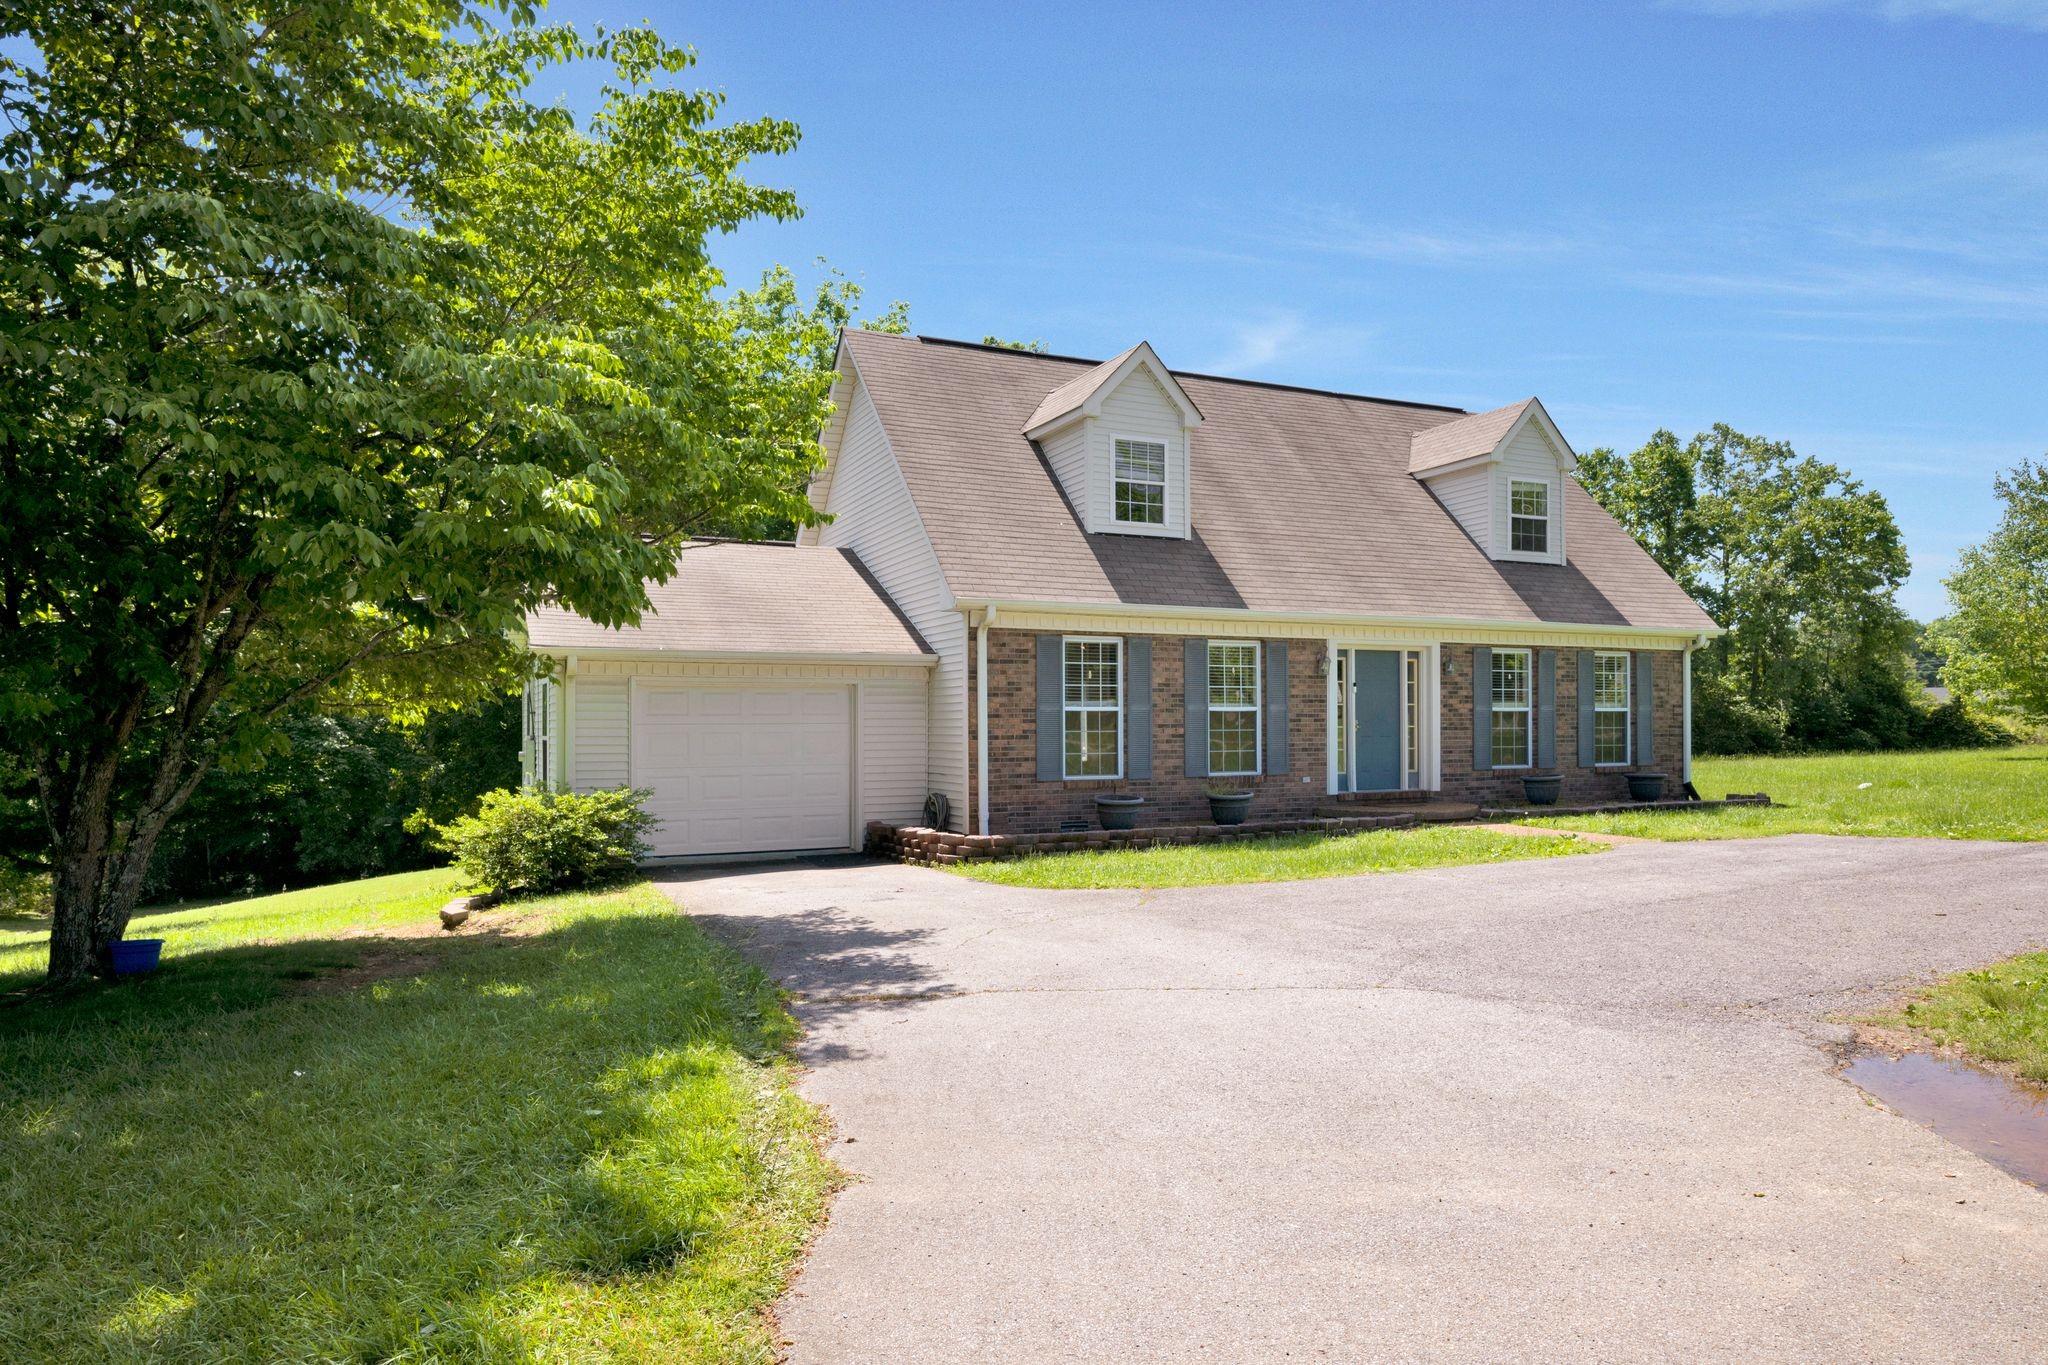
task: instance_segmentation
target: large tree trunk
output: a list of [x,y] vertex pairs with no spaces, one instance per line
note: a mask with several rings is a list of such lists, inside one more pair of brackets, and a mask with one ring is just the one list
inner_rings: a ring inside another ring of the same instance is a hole
[[112,945],[123,937],[141,895],[154,850],[170,820],[189,795],[200,774],[193,771],[162,806],[149,808],[122,831],[118,831],[109,801],[84,802],[56,832],[53,883],[53,914],[47,981],[53,987],[75,986],[91,976],[106,976],[110,973]]

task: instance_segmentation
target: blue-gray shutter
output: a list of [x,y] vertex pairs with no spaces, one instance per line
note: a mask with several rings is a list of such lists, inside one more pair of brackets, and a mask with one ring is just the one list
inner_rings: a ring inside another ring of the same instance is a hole
[[1208,642],[1206,638],[1188,638],[1185,642],[1184,689],[1185,711],[1185,776],[1205,778],[1208,774]]
[[1263,691],[1265,772],[1270,775],[1286,774],[1289,768],[1288,717],[1288,642],[1281,640],[1265,642],[1261,650],[1264,666]]
[[1058,781],[1064,779],[1064,695],[1063,638],[1055,634],[1042,634],[1037,637],[1036,681],[1037,775],[1038,781]]
[[1647,765],[1656,762],[1654,739],[1654,654],[1649,651],[1637,651],[1634,655],[1635,679],[1634,695],[1636,728],[1634,760],[1637,765]]
[[1472,698],[1473,763],[1474,769],[1491,769],[1491,649],[1480,645],[1473,650],[1471,694]]
[[1536,766],[1542,769],[1553,769],[1557,763],[1556,740],[1557,717],[1556,696],[1556,650],[1542,648],[1535,653],[1535,676],[1533,683],[1536,693]]
[[1596,762],[1595,728],[1595,697],[1596,657],[1594,651],[1580,650],[1578,654],[1578,741],[1579,763],[1582,768],[1593,768]]
[[1152,775],[1152,664],[1151,641],[1149,637],[1127,637],[1124,643],[1126,702],[1126,777],[1133,779],[1149,779]]

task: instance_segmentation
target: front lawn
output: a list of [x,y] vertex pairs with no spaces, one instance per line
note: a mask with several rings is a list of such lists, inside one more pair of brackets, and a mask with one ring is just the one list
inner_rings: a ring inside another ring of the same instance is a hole
[[1567,836],[1514,836],[1462,824],[1371,831],[1339,836],[1309,834],[1253,839],[1244,842],[1039,855],[1012,860],[956,864],[953,870],[974,879],[1009,885],[1055,889],[1146,888],[1298,880],[1599,852],[1599,846]]
[[1940,1045],[1958,1047],[1976,1058],[1992,1062],[2034,1082],[2048,1084],[2048,953],[2031,953],[1980,969],[1957,974],[1920,993],[1898,1016],[1885,1022],[1920,1030]]
[[[650,886],[505,906],[444,935],[432,917],[451,881],[438,871],[146,916],[135,927],[171,939],[159,976],[53,1003],[15,996],[0,1004],[0,1169],[0,1360],[772,1359],[765,1313],[821,1213],[832,1173],[816,1147],[819,1117],[791,1094],[782,1050],[795,1029],[766,977],[699,930]],[[0,991],[19,990],[41,969],[41,949],[12,931],[0,949]]]
[[1529,822],[1555,828],[1677,840],[1720,839],[1792,833],[1936,837],[2020,841],[2048,839],[2048,747],[2026,746],[2004,749],[1754,758],[1696,758],[1694,783],[1704,797],[1717,798],[1729,792],[1768,792],[1774,806],[1548,818]]

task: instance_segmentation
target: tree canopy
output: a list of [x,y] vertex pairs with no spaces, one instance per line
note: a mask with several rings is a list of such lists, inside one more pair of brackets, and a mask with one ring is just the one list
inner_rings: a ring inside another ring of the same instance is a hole
[[1941,678],[1950,688],[1995,708],[2013,711],[2034,724],[2048,724],[2048,465],[2024,461],[1997,479],[1994,486],[2003,508],[1998,526],[1983,544],[1964,550],[1955,571],[1945,579],[1952,612],[1929,628],[1930,641],[1945,657]]
[[[457,0],[170,0],[130,8],[19,0],[0,25],[34,55],[0,62],[0,212],[0,763],[30,773],[51,841],[56,911],[51,977],[70,982],[93,968],[124,927],[159,834],[212,767],[254,764],[283,744],[280,719],[311,700],[413,714],[505,690],[528,667],[514,638],[528,608],[552,599],[604,624],[635,620],[646,579],[668,576],[674,537],[701,531],[753,533],[803,523],[830,379],[816,358],[858,291],[834,280],[806,305],[785,272],[727,298],[705,242],[751,219],[796,216],[792,194],[745,180],[746,163],[793,147],[797,129],[777,119],[719,122],[720,96],[676,85],[693,58],[645,29],[587,34],[538,24],[525,0],[480,7]],[[523,96],[540,72],[569,61],[608,68],[600,111],[586,123]]]
[[1914,626],[1896,606],[1895,593],[1910,569],[1902,538],[1884,498],[1835,465],[1796,453],[1790,445],[1717,426],[1684,442],[1663,429],[1630,455],[1595,449],[1579,461],[1580,482],[1727,631],[1697,659],[1696,740],[1705,751],[1803,746],[1875,747],[1912,742],[1917,719],[1908,656]]

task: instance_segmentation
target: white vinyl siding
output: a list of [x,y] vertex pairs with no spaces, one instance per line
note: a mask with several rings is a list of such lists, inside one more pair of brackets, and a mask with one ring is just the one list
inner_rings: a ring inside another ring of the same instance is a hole
[[1482,466],[1430,479],[1429,488],[1483,552],[1491,554],[1492,536],[1489,501],[1492,479],[1490,466]]
[[551,677],[527,682],[522,699],[522,783],[531,787],[552,788],[558,784],[560,768],[560,739],[563,726],[561,685]]
[[579,677],[569,686],[573,709],[569,786],[578,793],[627,786],[630,771],[628,685],[624,679],[590,679]]
[[1090,461],[1089,456],[1092,422],[1080,421],[1047,437],[1040,446],[1067,498],[1085,521],[1090,515],[1088,506]]
[[[1504,448],[1495,466],[1491,523],[1492,544],[1500,548],[1492,552],[1499,558],[1562,564],[1565,559],[1563,512],[1564,478],[1559,466],[1561,452],[1555,449],[1537,421],[1528,421]],[[1538,552],[1515,550],[1512,535],[1511,502],[1514,482],[1542,482],[1547,488],[1548,521],[1545,550]]]
[[855,382],[841,447],[836,451],[826,510],[836,518],[819,531],[819,544],[851,548],[939,657],[930,685],[924,790],[945,793],[951,810],[950,822],[957,830],[966,828],[967,626],[953,599],[865,385]]
[[[1090,530],[1186,538],[1189,526],[1187,441],[1179,409],[1148,368],[1140,367],[1129,373],[1103,400],[1100,417],[1082,424],[1093,429],[1093,477],[1087,516]],[[1157,442],[1166,449],[1166,520],[1158,526],[1140,526],[1117,523],[1114,516],[1114,440],[1118,438]]]

